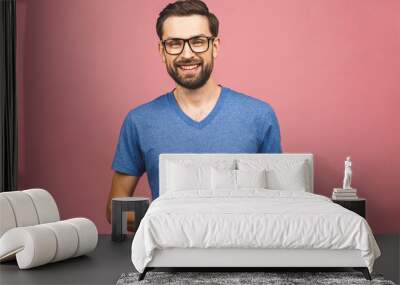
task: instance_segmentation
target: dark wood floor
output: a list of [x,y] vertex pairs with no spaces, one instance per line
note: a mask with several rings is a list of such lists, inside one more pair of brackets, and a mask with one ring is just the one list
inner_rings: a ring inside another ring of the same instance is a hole
[[[130,254],[132,237],[120,243],[112,242],[110,235],[100,235],[98,245],[96,250],[86,256],[83,256],[26,270],[19,270],[15,261],[0,264],[0,285],[17,284],[115,284],[121,274],[125,272],[135,271],[130,258]],[[376,239],[383,254],[375,263],[374,272],[380,273],[384,274],[385,278],[393,281],[399,284],[400,274],[400,237],[397,235],[377,235]]]

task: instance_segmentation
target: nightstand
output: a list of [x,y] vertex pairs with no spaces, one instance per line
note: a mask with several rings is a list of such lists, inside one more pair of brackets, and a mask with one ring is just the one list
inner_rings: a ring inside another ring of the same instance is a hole
[[352,211],[356,213],[364,218],[366,218],[366,199],[364,198],[357,198],[359,199],[349,200],[340,200],[332,199],[333,202],[338,204],[347,209]]
[[112,241],[121,241],[125,240],[127,232],[127,212],[131,211],[135,213],[135,229],[137,229],[149,206],[149,199],[144,197],[121,197],[117,198],[112,198]]

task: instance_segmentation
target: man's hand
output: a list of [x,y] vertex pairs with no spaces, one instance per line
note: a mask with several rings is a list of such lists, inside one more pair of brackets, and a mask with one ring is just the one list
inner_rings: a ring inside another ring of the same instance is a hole
[[[136,176],[127,175],[119,172],[114,172],[112,179],[112,185],[111,190],[108,197],[106,209],[106,218],[109,223],[111,223],[112,202],[112,198],[121,197],[129,197],[133,194],[140,177]],[[133,232],[134,230],[134,224],[135,216],[133,212],[128,212],[127,221],[128,219],[128,223],[127,230]]]

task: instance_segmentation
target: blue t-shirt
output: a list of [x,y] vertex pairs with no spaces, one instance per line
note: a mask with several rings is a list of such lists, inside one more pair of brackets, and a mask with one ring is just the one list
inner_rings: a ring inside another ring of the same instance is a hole
[[198,122],[192,119],[182,111],[171,91],[133,109],[127,114],[122,125],[114,159],[112,163],[113,170],[134,176],[141,176],[146,170],[153,200],[159,196],[159,153],[282,153],[279,124],[275,113],[269,104],[261,100],[235,91],[221,85],[222,90],[217,102],[212,111],[202,121]]

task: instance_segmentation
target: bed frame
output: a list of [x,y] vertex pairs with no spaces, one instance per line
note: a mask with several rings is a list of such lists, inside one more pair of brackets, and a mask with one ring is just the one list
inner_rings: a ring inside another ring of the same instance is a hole
[[[148,271],[158,268],[191,268],[195,267],[208,268],[225,268],[227,267],[237,269],[237,271],[247,271],[243,268],[316,268],[328,268],[349,267],[362,272],[367,281],[372,279],[359,250],[340,250],[318,249],[279,249],[229,248],[211,248],[207,249],[191,248],[169,248],[155,250],[153,258],[148,264],[144,271],[139,276],[139,280],[143,279]],[[194,153],[176,154],[169,153],[167,154],[160,154],[159,161],[159,183],[160,195],[166,192],[166,164],[167,160],[180,160],[184,159],[208,161],[217,160],[222,158],[227,159],[251,158],[274,159],[283,159],[306,160],[309,167],[307,191],[313,193],[314,188],[313,169],[313,155],[308,153],[296,154],[254,154],[210,153],[192,154]]]

